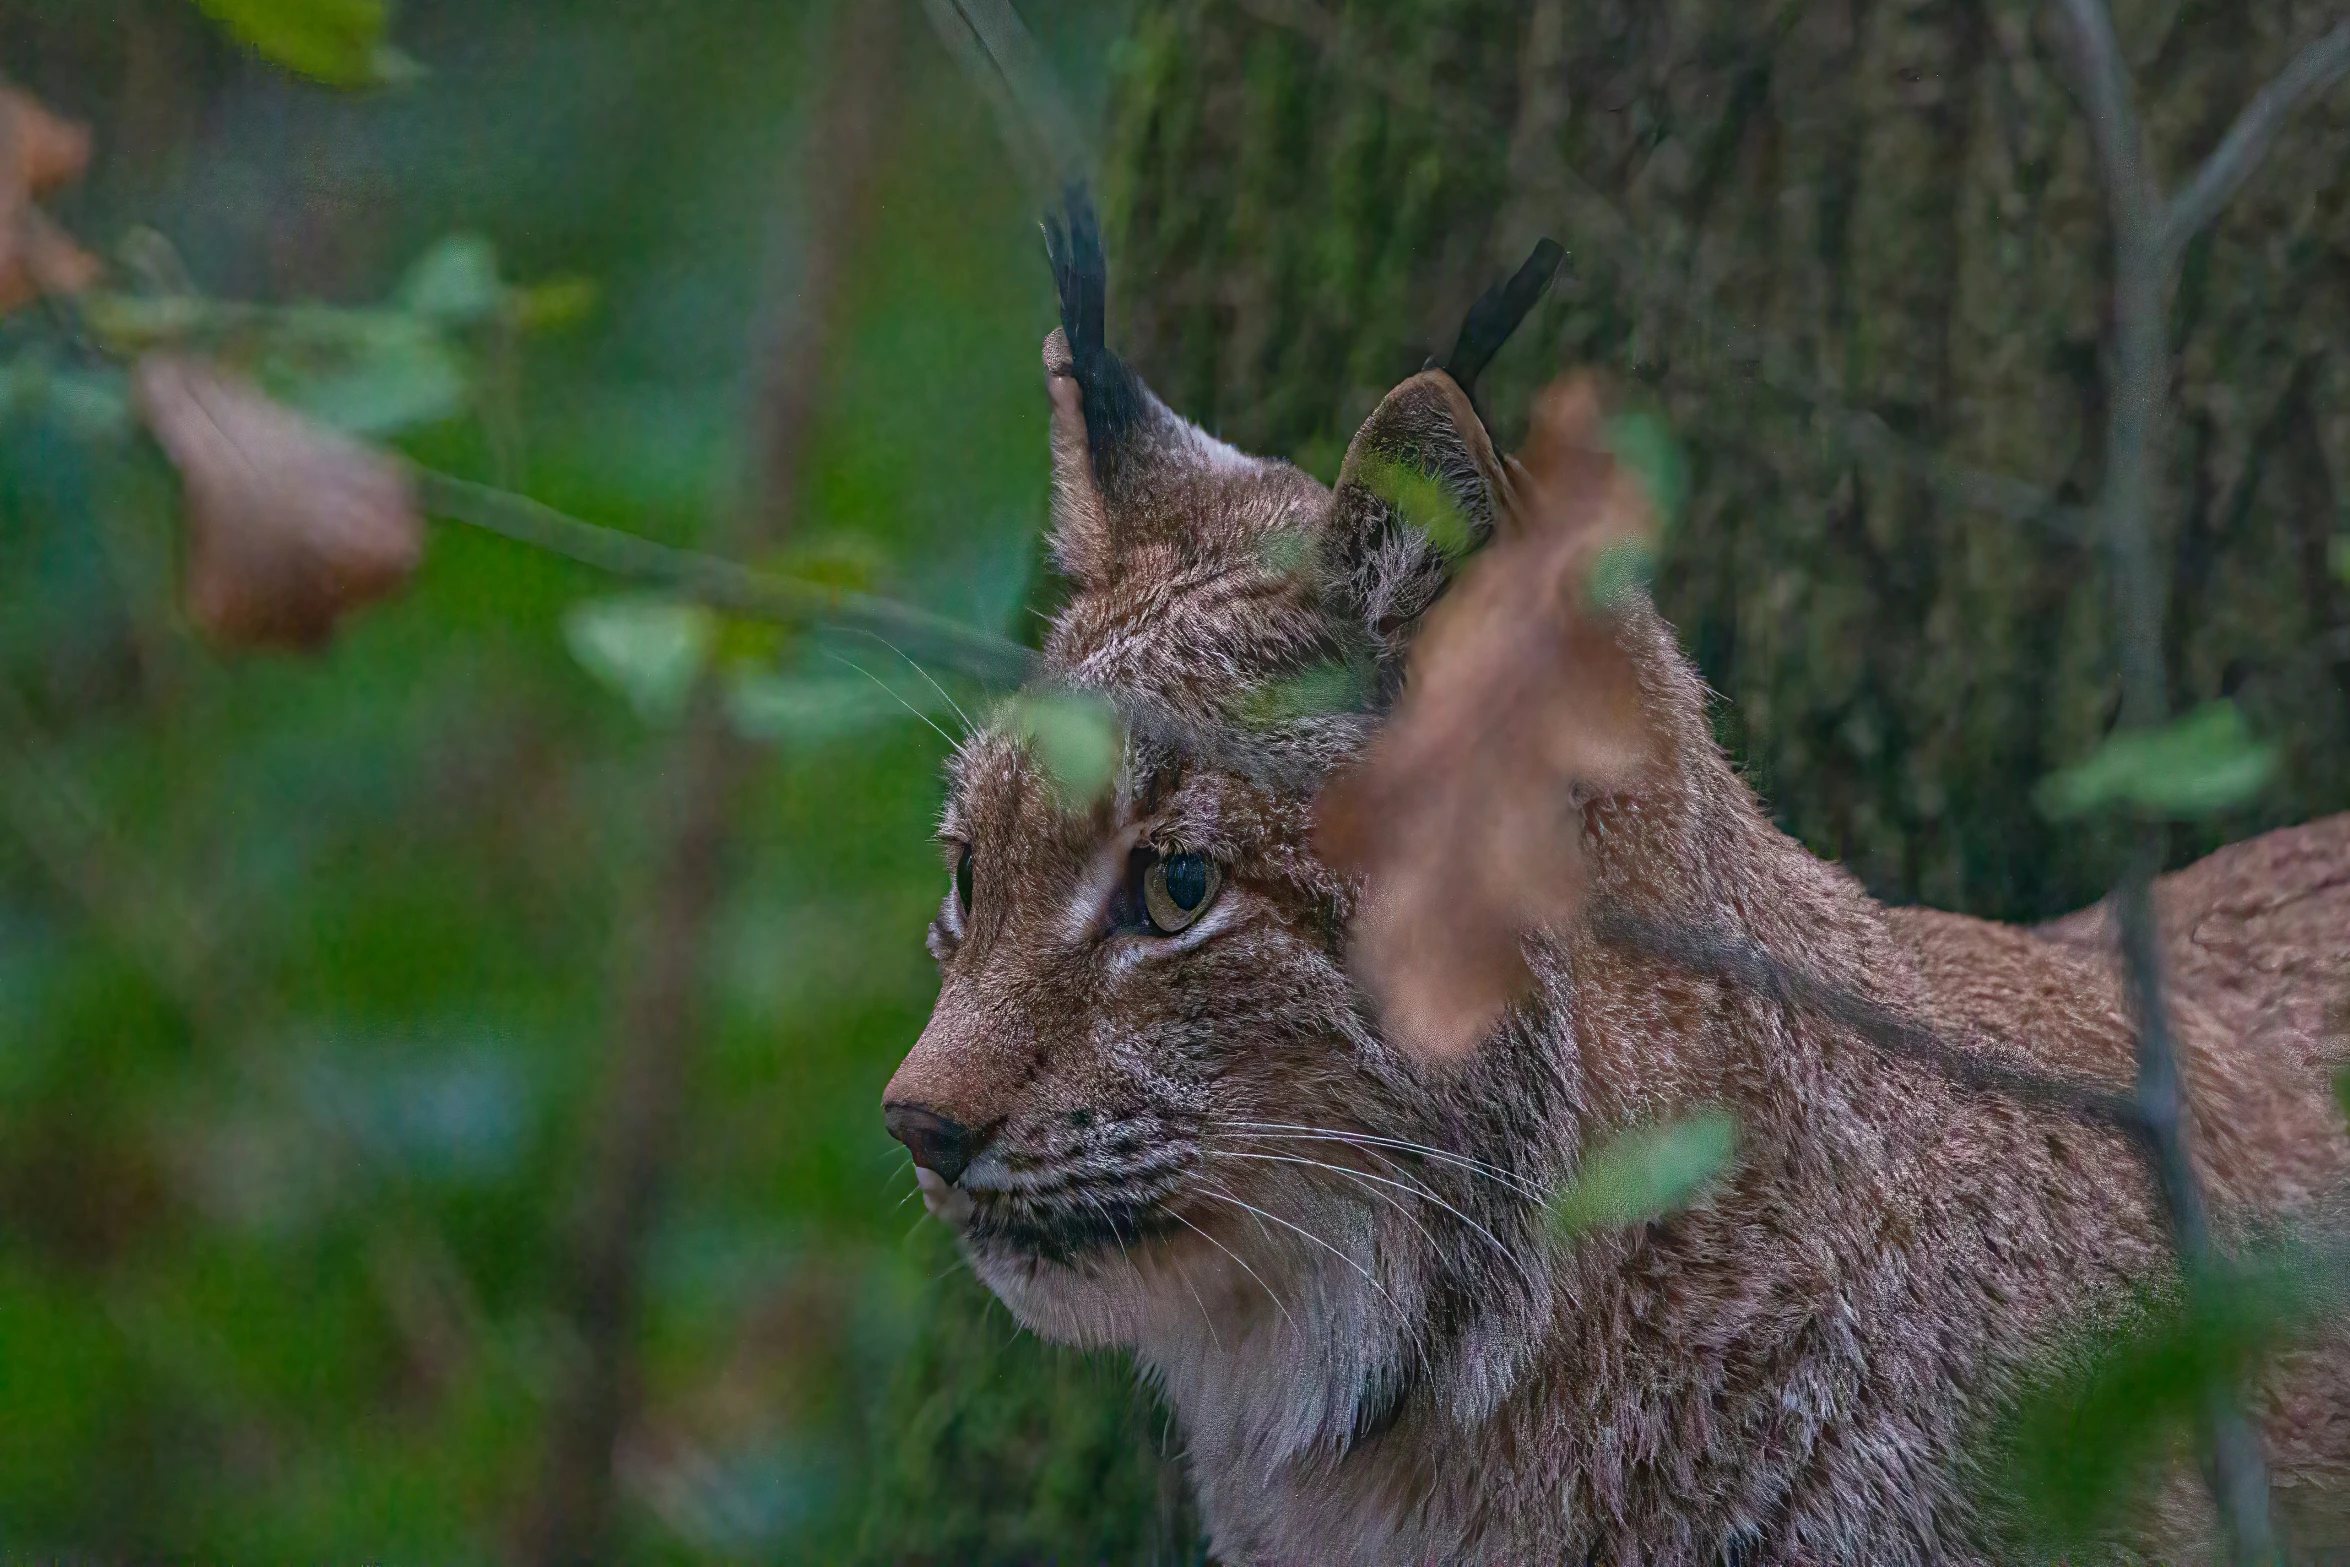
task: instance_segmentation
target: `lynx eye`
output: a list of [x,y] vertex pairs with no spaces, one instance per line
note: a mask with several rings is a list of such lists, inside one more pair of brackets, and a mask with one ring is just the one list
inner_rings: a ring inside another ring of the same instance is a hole
[[1143,875],[1143,902],[1152,926],[1162,934],[1174,934],[1192,925],[1209,906],[1221,884],[1221,868],[1212,860],[1200,854],[1185,853],[1153,859]]
[[953,885],[960,911],[967,919],[971,913],[973,904],[974,856],[972,848],[967,845],[962,849],[953,874]]

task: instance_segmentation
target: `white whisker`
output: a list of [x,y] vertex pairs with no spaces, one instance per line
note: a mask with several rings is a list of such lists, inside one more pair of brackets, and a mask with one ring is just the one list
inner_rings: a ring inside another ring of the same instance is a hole
[[1216,1332],[1212,1318],[1187,1271],[1176,1258],[1170,1256],[1166,1259],[1175,1269],[1193,1297],[1213,1346],[1221,1353],[1220,1339]]
[[1297,1330],[1295,1319],[1291,1317],[1282,1299],[1245,1259],[1201,1227],[1170,1207],[1163,1211],[1231,1259],[1258,1284],[1293,1330]]
[[[1292,1155],[1250,1153],[1227,1149],[1218,1151],[1212,1158],[1229,1158],[1278,1163],[1323,1170],[1368,1183],[1380,1182],[1380,1178],[1342,1166]],[[1394,1197],[1377,1190],[1374,1185],[1372,1194],[1389,1204],[1419,1231],[1432,1248],[1440,1248],[1435,1236]],[[1409,1195],[1426,1196],[1402,1187]],[[1384,1182],[1389,1185],[1399,1185],[1394,1182]]]
[[[1436,1205],[1475,1232],[1512,1266],[1529,1288],[1539,1294],[1539,1285],[1518,1254],[1484,1225],[1423,1184],[1407,1180],[1395,1180],[1323,1161],[1285,1154],[1251,1154],[1229,1149],[1222,1151],[1222,1156],[1290,1163],[1327,1170],[1359,1181],[1392,1187]],[[1434,1237],[1414,1219],[1415,1225],[1432,1245],[1436,1244]],[[1366,1153],[1378,1158],[1376,1150],[1364,1149]]]
[[871,672],[848,658],[828,650],[820,650],[824,656],[842,664],[870,680],[909,712],[927,725],[952,747],[957,744],[953,737],[926,714],[914,706],[892,687]]
[[1368,1269],[1324,1238],[1280,1216],[1258,1208],[1231,1194],[1213,1186],[1202,1185],[1197,1188],[1205,1195],[1225,1201],[1279,1225],[1320,1246],[1355,1270],[1401,1317],[1403,1313],[1400,1306],[1371,1273]]
[[1228,1127],[1286,1133],[1308,1140],[1334,1141],[1363,1147],[1378,1146],[1410,1152],[1484,1176],[1532,1202],[1545,1202],[1545,1194],[1508,1172],[1477,1160],[1404,1139],[1297,1124],[1236,1120],[1223,1123]]
[[850,627],[850,629],[872,638],[908,664],[945,700],[968,731],[975,727],[968,714],[946,688],[917,660],[877,632],[865,627]]

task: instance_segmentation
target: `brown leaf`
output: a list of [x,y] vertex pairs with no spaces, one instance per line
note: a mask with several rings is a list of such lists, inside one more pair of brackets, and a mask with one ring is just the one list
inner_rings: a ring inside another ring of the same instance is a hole
[[59,118],[22,91],[0,87],[0,315],[47,293],[75,293],[94,282],[101,268],[96,260],[32,203],[33,196],[78,176],[89,162],[90,140],[86,128]]
[[1391,1038],[1430,1058],[1458,1058],[1476,1045],[1530,981],[1521,946],[1528,933],[1572,919],[1584,894],[1583,805],[1636,781],[1656,753],[1634,664],[1621,642],[1617,607],[1595,598],[1610,549],[1645,548],[1655,533],[1652,507],[1636,479],[1603,450],[1596,384],[1579,377],[1556,383],[1536,401],[1526,450],[1511,465],[1516,512],[1430,613],[1412,648],[1406,684],[1395,714],[1356,766],[1329,784],[1318,804],[1318,842],[1331,863],[1365,878],[1364,898],[1352,935],[1352,961],[1381,1003]]
[[189,533],[184,589],[187,614],[212,638],[228,645],[318,646],[347,611],[396,589],[413,573],[422,551],[423,523],[411,483],[398,462],[278,404],[202,361],[160,354],[144,357],[134,370],[134,393],[142,416],[183,477]]
[[15,89],[0,86],[0,153],[8,157],[12,167],[11,182],[21,181],[30,194],[37,194],[78,177],[86,168],[92,147],[87,127],[58,117],[29,95]]
[[98,259],[75,243],[65,231],[39,209],[27,207],[18,216],[15,223],[0,231],[0,314],[6,314],[43,295],[77,293],[95,283],[102,269]]

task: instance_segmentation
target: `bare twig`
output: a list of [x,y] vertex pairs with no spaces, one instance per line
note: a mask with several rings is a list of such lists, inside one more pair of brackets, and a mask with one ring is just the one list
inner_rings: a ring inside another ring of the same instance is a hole
[[2164,225],[2163,248],[2166,259],[2173,267],[2193,237],[2211,223],[2255,171],[2286,122],[2304,102],[2328,90],[2350,72],[2350,20],[2344,20],[2301,51],[2278,76],[2257,94],[2185,187],[2170,202]]
[[2114,245],[2114,350],[2103,483],[2096,507],[2112,572],[2125,724],[2154,726],[2168,717],[2160,626],[2164,604],[2149,526],[2162,411],[2168,388],[2167,306],[2169,277],[2161,249],[2158,200],[2144,169],[2142,141],[2124,61],[2104,0],[2059,0],[2075,36],[2088,117],[2107,191]]
[[232,1015],[231,998],[243,994],[251,975],[241,962],[209,938],[207,913],[177,884],[139,861],[62,763],[19,694],[0,683],[0,822],[12,829],[50,877],[120,943],[127,955],[202,1028],[216,1030]]
[[1995,1094],[2090,1123],[2144,1136],[2144,1118],[2137,1102],[2128,1096],[2072,1079],[2012,1066],[1997,1058],[1991,1040],[1957,1043],[1902,1012],[1785,963],[1752,940],[1725,928],[1665,923],[1620,909],[1608,909],[1595,916],[1595,933],[1612,944],[1819,1015],[1853,1030],[1887,1055],[1928,1066],[1970,1091]]
[[1733,340],[1724,346],[1732,355],[1752,350],[1759,360],[1753,384],[1810,414],[1851,452],[1910,471],[1951,504],[2015,522],[2045,528],[2061,539],[2074,540],[2088,536],[2092,521],[2080,507],[2061,501],[2055,491],[1999,471],[1955,461],[1927,445],[1896,432],[1880,413],[1853,406],[1760,365],[1760,342]]
[[839,589],[753,569],[719,557],[665,545],[638,535],[584,522],[528,497],[426,470],[414,473],[421,504],[429,515],[466,524],[622,576],[666,587],[728,614],[795,625],[828,624],[876,633],[913,655],[989,683],[1015,685],[1028,676],[1035,655],[1012,641],[888,598]]
[[[2152,521],[2164,408],[2169,388],[2168,317],[2178,262],[2186,244],[2242,185],[2295,105],[2350,69],[2350,23],[2327,35],[2258,96],[2176,201],[2165,203],[2147,171],[2129,75],[2105,0],[2058,0],[2074,39],[2078,71],[2110,207],[2114,252],[2114,349],[2104,483],[2096,506],[2112,573],[2125,726],[2162,724],[2169,708],[2162,644],[2163,592],[2154,555]],[[2148,825],[2114,895],[2122,958],[2138,1032],[2138,1107],[2188,1289],[2209,1289],[2214,1256],[2205,1197],[2186,1147],[2181,1077],[2164,994],[2150,882],[2161,861],[2161,830]],[[2275,1560],[2266,1469],[2259,1438],[2231,1388],[2214,1378],[2203,1391],[2215,1494],[2240,1564]]]
[[[701,1024],[700,962],[708,927],[726,888],[735,801],[750,777],[752,752],[727,728],[715,688],[704,679],[672,756],[660,805],[665,850],[631,934],[631,960],[615,1008],[605,1084],[589,1138],[564,1306],[583,1351],[551,1410],[544,1471],[522,1544],[524,1561],[557,1567],[611,1556],[618,1450],[633,1402],[644,1253],[675,1151]],[[842,6],[840,57],[810,136],[805,167],[823,223],[812,227],[801,284],[774,330],[753,422],[761,493],[747,499],[726,543],[740,550],[772,545],[789,527],[817,401],[816,386],[836,326],[843,285],[866,213],[897,74],[897,5],[876,3]],[[578,544],[583,526],[525,506],[505,509]],[[744,589],[746,574],[694,565],[697,579]]]
[[627,929],[631,961],[616,1005],[606,1075],[587,1139],[587,1161],[573,1219],[562,1304],[579,1352],[551,1404],[545,1462],[520,1553],[524,1563],[563,1567],[609,1558],[614,1517],[615,1455],[632,1410],[644,1246],[672,1158],[700,1018],[700,940],[722,891],[733,802],[747,773],[741,747],[709,714],[707,691],[684,733],[660,802],[666,848],[648,896]]

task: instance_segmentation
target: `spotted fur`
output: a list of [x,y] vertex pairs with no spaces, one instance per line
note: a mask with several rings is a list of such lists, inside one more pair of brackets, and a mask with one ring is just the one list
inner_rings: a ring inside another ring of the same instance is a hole
[[[1014,1316],[1050,1340],[1127,1347],[1172,1403],[1219,1559],[1236,1563],[1897,1563],[1983,1559],[1990,1546],[1964,1455],[2022,1359],[2058,1324],[2169,1267],[2163,1228],[2137,1157],[2118,1135],[1958,1087],[1817,1017],[1562,929],[1533,945],[1538,989],[1462,1067],[1428,1068],[1388,1045],[1344,958],[1354,889],[1313,853],[1313,782],[1360,747],[1368,718],[1339,714],[1251,728],[1247,695],[1324,660],[1372,657],[1393,673],[1446,562],[1367,482],[1373,457],[1416,465],[1482,518],[1508,502],[1507,479],[1457,384],[1433,370],[1400,387],[1359,436],[1335,494],[1288,464],[1242,455],[1180,420],[1141,387],[1104,403],[1070,334],[1050,338],[1057,556],[1075,585],[1045,650],[1051,677],[1161,717],[1135,726],[1109,796],[1069,810],[1016,734],[981,729],[958,751],[940,833],[950,867],[972,852],[970,909],[950,887],[930,936],[943,978],[934,1015],[886,1094],[970,1128],[977,1151],[953,1183],[924,1171],[925,1197]],[[1702,684],[1655,613],[1636,608],[1622,630],[1668,758],[1651,779],[1581,807],[1596,893],[1659,919],[1725,924],[1791,965],[1941,1026],[2008,1041],[2019,1057],[2124,1086],[2133,1046],[2106,956],[2084,921],[2042,935],[1924,911],[1890,911],[1774,829],[1713,741]],[[2350,1160],[2325,1084],[2350,983],[2350,816],[2300,829],[2172,879],[2163,890],[2201,1164],[2226,1215],[2319,1202]],[[1743,1128],[1736,1169],[1695,1209],[1565,1247],[1546,1238],[1541,1204],[1600,1137],[1707,1103],[1733,1107]],[[2270,1410],[2284,1494],[2326,1501],[2339,1494],[2350,1402],[2324,1356]],[[1120,924],[1111,912],[1136,864],[1178,851],[1214,857],[1224,888],[1199,922],[1170,937]],[[2174,1547],[2210,1528],[2190,1476],[2153,1519]]]

